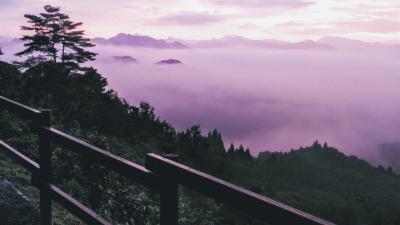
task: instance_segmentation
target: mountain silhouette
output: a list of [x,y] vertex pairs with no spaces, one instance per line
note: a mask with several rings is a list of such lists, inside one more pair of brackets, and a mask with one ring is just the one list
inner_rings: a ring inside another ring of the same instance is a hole
[[189,48],[185,45],[177,41],[171,42],[167,42],[166,40],[160,39],[156,39],[148,36],[136,35],[127,34],[123,33],[120,33],[115,36],[107,39],[103,38],[96,38],[92,39],[96,44],[105,45],[124,45],[138,47],[158,48],[161,49],[186,49]]

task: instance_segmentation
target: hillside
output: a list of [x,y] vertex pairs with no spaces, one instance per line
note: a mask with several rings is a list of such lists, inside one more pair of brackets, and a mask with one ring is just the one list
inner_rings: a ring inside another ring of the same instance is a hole
[[[56,64],[44,63],[23,72],[6,63],[0,63],[0,94],[34,107],[52,108],[54,126],[71,134],[128,159],[142,163],[147,152],[178,153],[182,163],[227,180],[292,206],[339,224],[348,225],[382,224],[392,225],[400,223],[400,177],[388,169],[373,166],[354,156],[347,156],[332,147],[315,142],[312,146],[286,152],[263,152],[256,157],[250,156],[250,151],[242,146],[225,148],[221,134],[215,130],[205,135],[201,131],[200,126],[193,126],[181,132],[156,116],[154,108],[148,103],[142,103],[138,106],[130,105],[111,90],[106,90],[107,82],[96,70],[90,69],[83,74],[76,74]],[[54,146],[54,177],[55,183],[108,219],[117,224],[157,224],[157,196],[145,189],[75,155],[58,146]],[[180,201],[181,224],[261,224],[198,194],[182,189],[183,196]],[[0,112],[0,138],[7,141],[33,158],[37,159],[36,137],[31,133],[29,125],[4,112]],[[12,181],[31,198],[35,200],[36,193],[29,186],[29,178],[0,153],[0,162],[6,169],[0,170],[0,177]],[[56,224],[81,224],[58,209]],[[122,218],[135,218],[133,223]]]

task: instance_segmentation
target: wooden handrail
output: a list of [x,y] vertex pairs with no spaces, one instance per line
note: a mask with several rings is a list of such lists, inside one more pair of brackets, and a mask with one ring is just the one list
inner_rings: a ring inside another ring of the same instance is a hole
[[92,225],[110,225],[112,224],[101,217],[93,211],[82,204],[81,203],[62,191],[62,190],[57,187],[53,185],[49,184],[46,188],[48,188],[50,191],[52,198],[54,199],[70,211],[71,213],[75,215],[80,219],[88,224]]
[[32,173],[38,173],[39,169],[39,164],[29,158],[23,154],[19,151],[13,148],[9,145],[4,142],[5,141],[0,140],[0,149],[1,149],[6,152],[6,153],[17,161],[23,166],[27,169]]
[[107,151],[94,146],[72,136],[62,132],[53,128],[41,127],[40,129],[48,135],[51,140],[66,147],[70,150],[85,157],[90,158],[93,162],[97,162],[104,166],[113,170],[116,172],[140,183],[148,188],[156,190],[160,188],[160,185],[158,181],[150,171],[144,167],[123,158],[115,155]]
[[99,148],[51,127],[49,111],[44,110],[40,111],[0,96],[0,110],[7,110],[33,122],[39,135],[39,164],[29,158],[0,139],[0,148],[32,172],[32,183],[40,189],[40,203],[41,225],[52,225],[51,212],[51,199],[58,202],[83,221],[89,224],[104,225],[110,225],[110,223],[51,183],[51,155],[50,142],[55,142],[82,156],[87,157],[114,171],[147,187],[160,193],[160,225],[178,225],[178,186],[183,185],[240,210],[272,225],[278,224],[325,225],[334,225],[329,222],[237,186],[158,155],[151,153],[146,155],[146,166],[144,167]]
[[39,123],[42,119],[42,112],[36,109],[29,107],[17,102],[11,100],[2,96],[0,96],[0,110],[6,110],[19,116],[27,120]]
[[147,154],[146,163],[146,167],[153,172],[163,178],[188,187],[201,193],[236,208],[271,224],[294,224],[315,225],[319,224],[332,225],[332,223],[321,219],[268,198],[233,184],[173,161],[160,156],[156,154],[151,153]]
[[65,207],[80,219],[85,222],[89,224],[104,225],[110,225],[112,224],[103,219],[90,209],[85,206],[64,192],[53,184],[45,184],[41,179],[39,171],[40,169],[39,164],[34,161],[30,159],[19,151],[13,148],[4,142],[0,140],[0,149],[6,152],[9,156],[13,158],[19,162],[27,169],[32,173],[32,184],[40,188],[45,188],[56,201]]

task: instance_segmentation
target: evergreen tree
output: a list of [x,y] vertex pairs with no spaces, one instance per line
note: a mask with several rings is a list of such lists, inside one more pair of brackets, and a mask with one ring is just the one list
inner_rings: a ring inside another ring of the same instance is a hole
[[3,53],[1,49],[1,46],[0,48],[0,55],[3,55]]
[[393,174],[393,170],[391,166],[388,166],[386,171],[388,172],[386,173]]
[[250,149],[248,148],[246,148],[245,155],[246,159],[251,160],[253,159],[252,154],[251,156]]
[[60,12],[60,8],[47,5],[44,8],[45,12],[35,15],[27,14],[23,16],[28,19],[29,26],[22,26],[20,29],[33,32],[33,35],[25,35],[20,39],[26,42],[24,50],[15,54],[18,56],[29,56],[27,60],[19,65],[29,68],[43,62],[59,63],[72,70],[81,70],[86,69],[78,65],[87,61],[94,60],[96,53],[88,51],[85,49],[94,46],[88,38],[84,38],[84,31],[76,29],[83,24],[80,22],[74,22],[69,19],[69,16]]
[[240,144],[238,149],[236,151],[238,157],[242,159],[244,158],[245,154],[244,146],[241,144]]
[[228,147],[228,151],[227,151],[229,155],[233,155],[235,152],[235,148],[233,144],[234,143],[231,143],[229,149]]
[[317,139],[313,144],[312,147],[316,150],[320,150],[322,147],[320,143],[319,143]]
[[210,153],[217,156],[220,156],[226,153],[226,152],[222,138],[221,134],[216,130],[214,129],[213,131],[208,133],[207,140],[208,143],[210,148]]

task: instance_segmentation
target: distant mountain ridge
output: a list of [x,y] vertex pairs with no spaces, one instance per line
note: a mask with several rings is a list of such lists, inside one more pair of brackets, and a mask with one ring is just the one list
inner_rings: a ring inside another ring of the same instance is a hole
[[115,36],[107,39],[105,38],[96,38],[92,39],[93,42],[97,44],[104,45],[124,45],[138,47],[158,48],[161,49],[185,49],[189,48],[189,47],[177,41],[171,42],[167,42],[166,40],[160,39],[156,39],[148,36],[136,35],[127,34],[123,33],[120,33]]
[[269,39],[261,40],[254,40],[239,36],[232,35],[221,38],[206,40],[184,40],[171,37],[167,39],[158,39],[148,36],[135,34],[135,35],[120,33],[115,36],[107,39],[105,38],[96,38],[92,39],[94,43],[102,45],[124,45],[138,47],[146,47],[162,49],[177,49],[200,48],[213,48],[236,47],[249,47],[273,49],[289,50],[292,49],[301,49],[326,50],[333,49],[333,47],[327,44],[310,40],[306,40],[299,42],[288,42]]
[[[295,42],[291,42],[272,39],[265,39],[261,40],[248,38],[236,35],[230,35],[220,38],[215,38],[207,40],[182,39],[171,37],[164,39],[155,38],[147,35],[121,33],[109,38],[100,38],[102,37],[93,38],[92,41],[97,45],[109,45],[126,46],[161,49],[172,49],[207,48],[247,47],[263,49],[290,50],[323,50],[342,49],[354,51],[367,49],[372,50],[383,50],[400,49],[400,41],[380,42],[369,42],[337,36],[326,36],[316,40],[306,40]],[[4,47],[21,44],[24,42],[16,38],[6,37],[0,36],[0,46]]]
[[[286,50],[295,49],[322,50],[329,50],[335,48],[325,43],[320,43],[316,41],[308,40],[297,42],[288,42],[269,39],[261,40],[255,40],[242,37],[240,36],[232,35],[221,38],[208,40],[190,41],[180,41],[193,48],[212,48],[235,47],[250,47],[272,49]],[[169,40],[173,40],[171,37]]]

